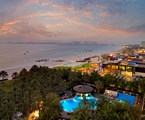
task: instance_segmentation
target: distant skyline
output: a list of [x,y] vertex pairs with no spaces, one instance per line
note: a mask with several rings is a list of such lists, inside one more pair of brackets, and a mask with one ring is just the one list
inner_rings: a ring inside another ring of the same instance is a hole
[[39,42],[60,41],[58,42],[64,41],[68,42],[75,41],[93,41],[99,43],[127,43],[131,44],[138,43],[141,41],[145,41],[145,0],[0,0],[0,43],[5,42]]

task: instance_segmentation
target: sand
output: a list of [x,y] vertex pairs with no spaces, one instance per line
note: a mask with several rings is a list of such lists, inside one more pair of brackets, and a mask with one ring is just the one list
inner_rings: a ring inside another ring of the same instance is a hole
[[101,56],[103,54],[108,54],[113,53],[120,52],[125,48],[124,46],[120,49],[118,49],[114,51],[107,53],[98,54],[90,55],[79,56],[67,57],[63,59],[59,59],[61,60],[65,60],[62,62],[57,62],[53,60],[50,60],[46,62],[42,61],[44,62],[36,62],[29,64],[29,63],[26,65],[17,66],[10,68],[4,69],[8,74],[8,76],[9,74],[8,79],[11,79],[11,77],[14,72],[18,72],[18,73],[24,68],[28,70],[34,65],[41,66],[46,66],[50,68],[61,66],[66,66],[71,67],[78,66],[86,63],[84,62],[76,62],[76,60],[78,60],[93,56]]

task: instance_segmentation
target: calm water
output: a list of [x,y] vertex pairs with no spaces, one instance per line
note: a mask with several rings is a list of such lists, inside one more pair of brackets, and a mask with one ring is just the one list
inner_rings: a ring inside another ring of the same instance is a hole
[[89,44],[77,44],[79,45],[73,44],[0,44],[0,70],[6,69],[10,69],[20,67],[30,66],[38,63],[34,62],[37,60],[42,59],[51,59],[49,60],[58,59],[65,59],[69,58],[74,57],[77,59],[83,57],[81,58],[91,55],[96,55],[102,53],[112,51],[122,47],[121,46],[115,45],[107,45]]
[[116,98],[120,101],[127,101],[130,105],[134,106],[135,100],[136,97],[134,96],[122,93],[119,92],[118,94],[118,98]]
[[[81,101],[83,101],[83,97],[77,96],[74,97],[74,98],[63,100],[60,102],[60,104],[64,111],[68,112],[72,112],[77,109],[78,109],[79,105],[81,105]],[[96,109],[96,103],[98,99],[99,98],[96,98],[91,95],[89,96],[87,96],[86,99],[89,103],[90,104],[89,108],[92,109]]]

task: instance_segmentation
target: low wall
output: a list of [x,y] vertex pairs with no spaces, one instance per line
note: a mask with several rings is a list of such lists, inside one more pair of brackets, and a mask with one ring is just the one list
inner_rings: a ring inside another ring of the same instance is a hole
[[135,76],[141,76],[145,77],[145,73],[137,72],[135,72]]

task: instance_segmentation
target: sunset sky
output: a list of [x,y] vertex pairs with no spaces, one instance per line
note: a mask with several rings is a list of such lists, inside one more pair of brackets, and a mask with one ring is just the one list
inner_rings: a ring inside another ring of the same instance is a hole
[[94,41],[100,43],[136,43],[140,41],[145,41],[145,0],[0,0],[0,42],[38,42],[61,41]]

